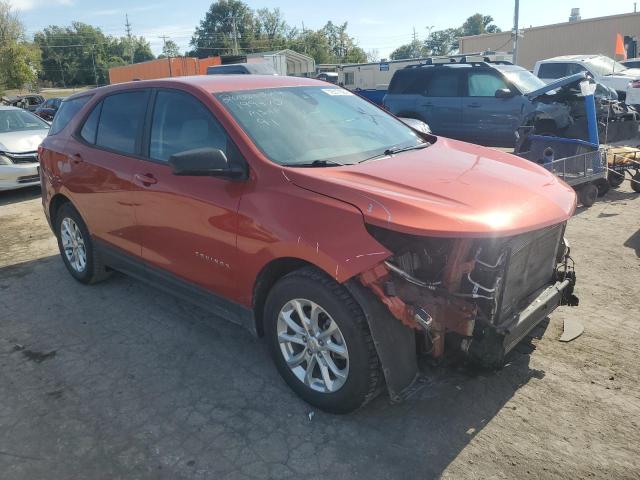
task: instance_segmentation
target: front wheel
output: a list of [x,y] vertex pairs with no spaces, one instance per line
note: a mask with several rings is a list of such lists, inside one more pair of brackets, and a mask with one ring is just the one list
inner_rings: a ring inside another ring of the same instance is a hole
[[307,402],[322,410],[332,413],[349,413],[364,405],[378,393],[382,378],[379,362],[367,322],[361,309],[346,288],[314,268],[305,268],[289,274],[278,281],[269,294],[265,308],[265,330],[272,356],[280,374],[292,390]]
[[61,256],[68,271],[79,282],[87,284],[96,283],[108,277],[110,273],[102,262],[99,254],[95,251],[92,240],[83,219],[75,208],[69,203],[64,203],[55,215],[55,231]]

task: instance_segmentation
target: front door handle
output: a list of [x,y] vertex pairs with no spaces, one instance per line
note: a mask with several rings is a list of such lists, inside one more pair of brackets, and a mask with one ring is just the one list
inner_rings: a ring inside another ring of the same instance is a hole
[[71,155],[71,157],[72,163],[76,165],[77,165],[83,162],[82,156],[78,153]]
[[433,103],[429,102],[422,104],[423,107],[433,107]]
[[151,174],[134,174],[134,179],[145,186],[149,186],[157,183],[157,179]]
[[479,108],[482,106],[478,103],[474,103],[476,102],[468,104],[467,103],[467,107],[470,108]]

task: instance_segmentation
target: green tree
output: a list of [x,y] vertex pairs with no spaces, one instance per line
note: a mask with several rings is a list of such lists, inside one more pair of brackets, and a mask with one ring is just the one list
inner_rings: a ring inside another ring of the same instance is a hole
[[426,48],[424,43],[414,39],[411,43],[403,45],[397,48],[391,53],[390,58],[393,60],[399,60],[406,59],[417,58],[425,56],[429,54],[429,52]]
[[159,58],[176,57],[181,56],[177,43],[172,40],[167,40],[163,46],[162,53],[157,57]]
[[34,84],[37,78],[37,70],[40,65],[40,59],[39,50],[32,44],[26,41],[25,28],[21,21],[8,2],[1,1],[0,6],[0,83],[8,88],[20,88],[29,83]]
[[239,52],[249,50],[254,38],[254,17],[253,12],[248,5],[239,0],[219,0],[212,4],[196,29],[190,43],[194,48],[192,53],[201,58],[208,56],[234,53],[236,44]]
[[34,35],[34,40],[41,50],[42,62],[42,68],[40,74],[41,79],[65,86],[97,84],[108,84],[108,69],[111,67],[150,60],[154,58],[148,41],[142,37],[123,37],[117,38],[105,35],[99,28],[79,22],[73,22],[70,26],[66,27],[52,25]]
[[426,52],[431,55],[442,56],[450,55],[458,50],[458,39],[460,36],[460,29],[452,28],[448,28],[448,29],[432,32],[425,42],[424,45]]
[[487,33],[497,33],[502,30],[492,23],[495,20],[490,16],[477,13],[468,18],[461,27],[461,36],[469,36]]

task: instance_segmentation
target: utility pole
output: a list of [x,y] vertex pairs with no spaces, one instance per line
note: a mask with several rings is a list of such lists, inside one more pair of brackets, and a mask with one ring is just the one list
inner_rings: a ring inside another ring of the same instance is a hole
[[513,65],[517,65],[519,33],[519,0],[515,0],[514,18],[513,37]]
[[239,54],[238,44],[237,37],[236,18],[235,16],[230,18],[232,18],[232,27],[234,46],[234,54],[237,55]]
[[413,30],[413,35],[412,48],[411,57],[413,58],[417,58],[418,56],[416,49],[417,47],[418,39],[415,27],[414,25]]
[[131,25],[128,19],[128,14],[125,14],[126,22],[125,24],[125,28],[127,35],[129,45],[130,55],[130,63],[133,64],[134,62],[134,49],[133,45],[131,29]]
[[[172,66],[171,57],[169,53],[166,54],[167,57],[169,70],[169,77],[172,77]],[[163,53],[167,51],[166,46],[167,38],[169,38],[165,35],[163,35],[159,37],[163,40]]]
[[91,50],[93,67],[94,76],[96,87],[98,87],[98,79],[96,67],[95,56],[95,45],[93,45]]
[[63,86],[63,88],[66,88],[66,83],[64,77],[64,73],[61,62],[60,57],[56,56],[57,63],[58,63],[61,75]]

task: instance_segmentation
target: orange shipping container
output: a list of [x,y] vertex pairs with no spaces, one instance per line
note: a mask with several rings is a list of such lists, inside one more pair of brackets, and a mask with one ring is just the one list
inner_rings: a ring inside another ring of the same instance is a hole
[[145,80],[180,76],[199,75],[204,75],[208,66],[217,65],[221,64],[220,57],[211,57],[203,59],[199,59],[191,57],[176,57],[170,58],[158,59],[125,66],[115,67],[109,69],[109,74],[110,84],[122,83],[134,80]]

